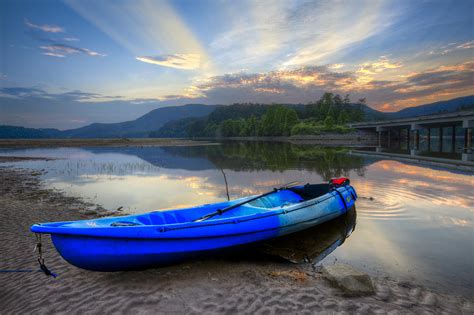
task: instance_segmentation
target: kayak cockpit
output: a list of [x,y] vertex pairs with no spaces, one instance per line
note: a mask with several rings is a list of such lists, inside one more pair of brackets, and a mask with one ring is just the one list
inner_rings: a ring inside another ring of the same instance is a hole
[[[191,208],[174,210],[158,211],[153,212],[136,216],[128,216],[126,221],[121,219],[110,223],[110,226],[117,226],[156,225],[162,225],[177,224],[191,222],[207,214],[243,201],[251,197],[247,197],[229,202],[207,205]],[[300,195],[290,190],[284,190],[257,199],[208,220],[208,221],[226,219],[245,216],[252,215],[277,209],[304,201]]]
[[[109,217],[97,219],[68,222],[60,222],[44,224],[43,227],[57,228],[76,229],[102,228],[113,227],[119,228],[124,227],[155,226],[159,226],[187,224],[199,223],[195,220],[221,209],[252,199],[252,196],[229,201],[181,209],[156,211],[137,215],[130,215],[118,217]],[[328,184],[311,185],[297,186],[275,192],[251,201],[226,212],[208,219],[206,222],[221,220],[232,220],[233,218],[259,215],[273,211],[278,211],[283,208],[290,207],[296,204],[320,197],[330,192],[330,188]]]

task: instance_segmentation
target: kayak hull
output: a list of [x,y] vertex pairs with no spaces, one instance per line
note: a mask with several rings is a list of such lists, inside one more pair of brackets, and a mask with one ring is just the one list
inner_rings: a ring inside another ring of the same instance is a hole
[[[316,198],[288,206],[251,215],[235,217],[231,215],[225,218],[200,222],[192,222],[158,225],[152,224],[121,227],[111,227],[109,222],[118,221],[117,217],[75,222],[39,224],[32,227],[33,232],[51,234],[53,244],[62,257],[70,263],[80,268],[96,271],[115,271],[144,269],[172,263],[207,252],[263,241],[309,228],[340,216],[353,206],[356,198],[355,189],[348,187],[338,188],[339,192],[332,192]],[[123,220],[145,220],[140,216],[121,217]],[[88,224],[94,226],[87,229]]]

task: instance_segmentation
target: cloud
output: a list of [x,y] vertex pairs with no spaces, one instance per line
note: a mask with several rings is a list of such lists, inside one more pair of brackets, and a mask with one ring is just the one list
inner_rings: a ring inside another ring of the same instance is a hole
[[392,62],[385,56],[381,56],[380,59],[373,62],[369,62],[365,63],[362,64],[357,71],[358,73],[369,74],[374,74],[382,72],[386,70],[392,69],[396,69],[402,67],[402,64],[399,62]]
[[89,102],[93,101],[98,102],[106,100],[115,100],[122,99],[122,96],[112,96],[104,95],[96,93],[85,92],[77,90],[61,93],[50,93],[44,90],[39,88],[27,87],[5,87],[0,89],[0,96],[13,98],[24,99],[45,99],[61,101],[71,101],[78,102],[89,101]]
[[43,55],[49,56],[63,58],[65,57],[65,55],[57,53],[51,52],[46,52],[42,54],[45,54]]
[[[350,94],[352,101],[365,97],[373,108],[384,110],[394,110],[455,97],[474,94],[472,79],[474,75],[474,60],[456,64],[446,65],[411,73],[396,80],[360,80],[361,74],[357,67],[350,71],[335,72],[330,66],[313,66],[301,67],[289,70],[279,70],[261,73],[247,73],[243,72],[210,77],[198,80],[181,95],[166,95],[159,99],[126,99],[119,96],[111,96],[81,91],[70,91],[62,93],[51,93],[39,88],[11,87],[0,88],[0,115],[2,123],[43,127],[50,126],[64,128],[74,127],[85,125],[78,121],[93,122],[105,122],[129,120],[157,107],[190,103],[227,104],[238,102],[271,103],[307,103],[319,99],[324,92],[329,91],[343,95]],[[375,69],[390,69],[396,62],[381,62],[377,61],[364,63],[369,64]],[[59,111],[58,116],[51,120],[50,115]],[[72,124],[70,119],[76,119],[77,123]]]
[[40,25],[32,23],[27,19],[25,19],[25,24],[29,27],[33,29],[41,30],[41,31],[49,33],[64,33],[65,31],[65,29],[59,26],[53,25],[46,25],[48,24]]
[[11,87],[6,88],[0,88],[0,124],[21,126],[37,128],[55,128],[66,129],[80,127],[92,123],[106,123],[127,121],[132,120],[141,116],[152,110],[164,105],[157,100],[151,100],[134,103],[134,100],[128,100],[115,96],[110,96],[79,91],[72,91],[64,93],[52,93],[37,88]]
[[471,81],[474,76],[474,62],[468,62],[447,66],[443,66],[409,74],[398,80],[378,80],[366,72],[377,74],[384,71],[402,67],[401,63],[390,61],[385,57],[375,61],[365,63],[351,71],[334,72],[331,66],[312,66],[302,67],[290,70],[280,70],[263,73],[238,73],[212,77],[199,81],[183,94],[183,98],[193,97],[202,99],[209,103],[255,102],[266,103],[282,102],[287,103],[304,103],[316,100],[326,91],[344,94],[351,94],[354,100],[365,96],[373,107],[386,110],[396,110],[408,106],[413,106],[432,101],[450,98],[456,96],[474,94],[474,88]]
[[336,70],[340,69],[344,67],[344,64],[342,63],[338,63],[340,64],[333,64],[328,66],[328,68],[333,69],[331,70]]
[[357,73],[357,78],[358,82],[362,84],[374,81],[377,76],[391,70],[397,69],[403,66],[401,62],[396,62],[390,61],[387,56],[382,56],[377,60],[373,61],[364,63],[357,66],[356,75]]
[[0,88],[0,95],[4,97],[17,98],[39,97],[45,97],[45,99],[48,95],[45,91],[37,88],[12,87],[2,87],[4,88]]
[[[182,16],[169,1],[135,0],[132,7],[127,1],[94,1],[66,0],[65,2],[81,16],[129,51],[139,60],[165,66],[183,69],[198,69],[211,73],[210,59],[199,37],[194,34],[196,28],[192,28],[185,23]],[[169,56],[171,60],[161,60],[162,56],[142,56],[143,51],[160,51]],[[180,57],[187,59],[186,61],[179,61]],[[128,12],[125,17],[122,12]],[[174,52],[181,52],[175,55]]]
[[440,47],[438,50],[433,50],[428,53],[431,55],[445,55],[455,51],[470,49],[474,49],[474,42],[473,40],[462,43],[450,43]]
[[172,68],[183,69],[191,70],[200,68],[201,59],[199,54],[166,54],[168,55],[148,56],[139,56],[135,58],[138,60],[144,62]]
[[[287,69],[304,65],[331,63],[335,56],[345,54],[349,49],[382,32],[392,25],[403,5],[398,6],[397,10],[386,8],[390,6],[381,1],[338,1],[334,2],[316,1],[263,1],[236,2],[234,10],[229,10],[233,16],[229,18],[231,27],[226,29],[213,40],[210,46],[213,50],[213,54],[222,66],[229,71],[253,66],[262,69]],[[247,12],[235,18],[235,12]]]
[[83,54],[91,56],[100,56],[102,57],[107,55],[103,54],[91,50],[86,48],[82,48],[76,47],[69,45],[57,43],[53,44],[52,44],[40,46],[41,49],[44,50],[44,55],[52,56],[57,57],[65,57],[66,55],[77,54]]
[[474,48],[474,41],[470,41],[463,43],[455,47],[458,49],[470,49]]
[[[68,55],[77,54],[84,54],[90,56],[100,56],[102,57],[107,55],[91,50],[92,49],[78,47],[63,43],[61,42],[77,42],[80,40],[74,37],[68,36],[59,38],[49,37],[45,37],[37,32],[31,30],[26,32],[32,39],[41,42],[48,43],[39,47],[43,51],[43,55],[60,58],[64,58]],[[31,28],[40,29],[46,32],[53,33],[65,32],[64,29],[57,26],[45,25],[40,26],[31,23],[27,20],[25,20],[26,25]]]

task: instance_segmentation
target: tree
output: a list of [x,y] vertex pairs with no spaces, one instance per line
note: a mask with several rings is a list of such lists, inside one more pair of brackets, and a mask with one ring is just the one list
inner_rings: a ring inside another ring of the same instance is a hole
[[345,109],[341,109],[337,118],[337,124],[343,125],[344,124],[345,124],[349,121],[349,117],[346,110]]
[[253,114],[251,117],[245,120],[245,124],[244,131],[245,136],[257,136],[257,132],[258,132],[257,128],[258,122],[255,116]]
[[331,106],[328,110],[327,115],[326,113],[326,118],[329,117],[331,117],[333,120],[333,122],[336,118],[336,106]]
[[271,105],[268,109],[262,118],[262,125],[261,129],[262,135],[267,136],[285,136],[290,135],[291,129],[298,121],[298,117],[297,113],[294,109],[290,108],[280,105]]
[[285,112],[283,128],[283,135],[288,136],[291,134],[291,131],[294,126],[299,122],[298,117],[296,111],[293,109],[291,109],[287,108]]
[[340,107],[343,103],[343,101],[340,95],[338,94],[334,96],[333,101],[334,105],[336,105],[336,107]]
[[221,122],[219,128],[220,133],[219,131],[220,136],[225,137],[235,137],[240,136],[242,127],[242,120],[240,120],[228,119]]
[[350,95],[348,94],[346,94],[343,101],[344,105],[349,105],[350,103]]
[[321,101],[320,110],[320,114],[323,116],[320,118],[324,119],[324,117],[326,117],[331,106],[334,104],[333,93],[325,92],[322,97],[320,101]]
[[327,129],[330,129],[334,127],[334,120],[331,116],[327,116],[325,120],[324,119],[324,124]]

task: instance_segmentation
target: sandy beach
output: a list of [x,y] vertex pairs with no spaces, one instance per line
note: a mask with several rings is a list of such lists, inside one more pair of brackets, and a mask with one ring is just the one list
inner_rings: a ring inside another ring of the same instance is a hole
[[[130,314],[167,313],[190,314],[289,314],[339,313],[352,314],[442,314],[473,314],[474,302],[461,297],[441,294],[416,285],[387,278],[372,278],[376,292],[373,296],[357,297],[346,297],[323,277],[319,269],[309,264],[295,264],[279,259],[273,259],[247,253],[189,261],[171,266],[141,271],[109,273],[89,272],[70,265],[61,258],[54,249],[48,237],[44,239],[44,254],[47,266],[59,275],[56,279],[37,272],[13,273],[0,273],[0,309],[2,314],[40,313],[99,314],[125,313]],[[64,196],[61,192],[45,189],[40,180],[40,172],[6,167],[0,163],[0,254],[0,270],[21,269],[37,269],[33,248],[36,240],[28,227],[39,222],[85,219],[109,213],[90,211],[91,205],[74,198]],[[10,161],[14,158],[4,158],[0,162]]]

